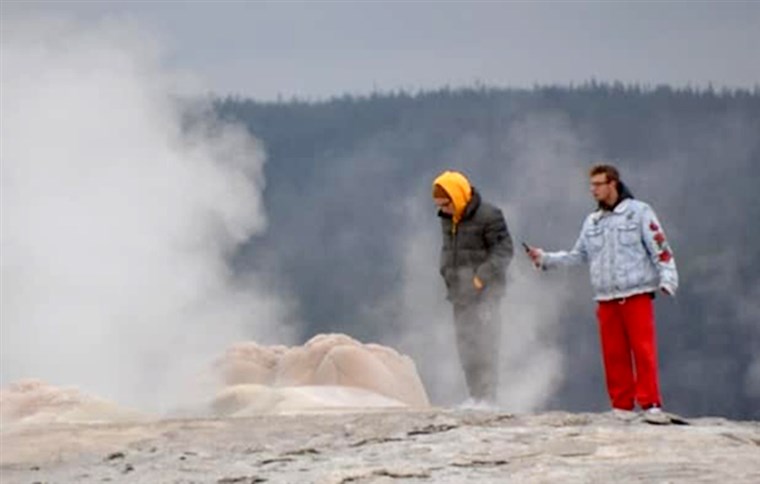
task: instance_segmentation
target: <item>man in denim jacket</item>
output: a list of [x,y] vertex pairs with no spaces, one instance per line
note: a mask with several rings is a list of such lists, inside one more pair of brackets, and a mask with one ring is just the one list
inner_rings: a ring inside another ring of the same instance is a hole
[[591,281],[598,305],[597,310],[607,388],[613,409],[618,416],[630,415],[636,403],[644,410],[647,420],[660,424],[662,403],[658,384],[656,342],[652,299],[657,291],[674,296],[678,285],[678,275],[672,251],[657,216],[648,204],[635,199],[620,179],[618,170],[610,165],[596,165],[590,170],[591,192],[598,204],[598,209],[585,218],[578,240],[570,251],[546,252],[539,248],[527,247],[529,256],[538,267],[547,268],[589,263]]

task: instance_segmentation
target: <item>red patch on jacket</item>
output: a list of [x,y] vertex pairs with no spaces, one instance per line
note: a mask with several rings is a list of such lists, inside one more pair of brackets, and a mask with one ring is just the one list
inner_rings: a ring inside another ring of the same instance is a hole
[[650,230],[654,232],[656,232],[659,230],[659,226],[653,221],[651,221],[649,225]]
[[660,261],[665,263],[669,262],[672,258],[672,254],[667,250],[666,250],[661,253],[660,252],[659,259]]
[[658,232],[653,236],[654,240],[658,245],[662,246],[665,241],[665,237],[663,233],[662,232]]

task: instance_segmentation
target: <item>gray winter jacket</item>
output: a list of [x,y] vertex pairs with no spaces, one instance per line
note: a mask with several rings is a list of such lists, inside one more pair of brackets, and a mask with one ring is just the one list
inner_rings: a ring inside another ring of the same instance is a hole
[[[513,244],[503,215],[500,209],[481,200],[479,193],[473,187],[471,199],[466,207],[461,220],[454,226],[451,216],[439,212],[442,224],[443,243],[440,258],[440,272],[446,284],[447,290],[447,299],[456,304],[467,304],[475,302],[486,296],[503,297],[506,284],[506,271],[513,255]],[[485,285],[482,289],[476,288],[472,280],[476,275]]]

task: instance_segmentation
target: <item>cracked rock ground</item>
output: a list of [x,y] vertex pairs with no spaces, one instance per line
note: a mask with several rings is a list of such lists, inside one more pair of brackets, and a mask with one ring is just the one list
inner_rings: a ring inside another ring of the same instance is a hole
[[495,411],[429,409],[422,411],[411,410],[309,413],[294,415],[271,415],[246,418],[169,420],[145,423],[59,425],[3,431],[0,456],[2,484],[42,482],[247,483],[451,483],[552,482],[575,483],[708,482],[757,484],[760,480],[760,422],[736,422],[714,418],[693,419],[690,425],[653,426],[638,419],[629,422],[617,420],[610,414],[551,413],[515,416]]

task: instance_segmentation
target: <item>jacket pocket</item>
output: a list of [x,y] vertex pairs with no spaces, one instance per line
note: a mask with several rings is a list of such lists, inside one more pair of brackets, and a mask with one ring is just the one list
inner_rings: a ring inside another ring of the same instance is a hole
[[602,228],[590,228],[585,233],[585,237],[588,248],[590,252],[594,253],[599,251],[602,249],[604,242],[604,234]]
[[455,289],[458,299],[463,300],[476,300],[482,291],[475,287],[473,280],[475,273],[474,268],[468,267],[461,267],[456,269],[456,284]]
[[618,240],[620,244],[625,246],[629,246],[637,244],[640,240],[640,236],[639,231],[637,225],[626,225],[620,226],[617,230]]

